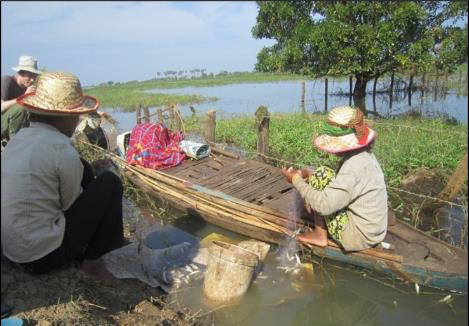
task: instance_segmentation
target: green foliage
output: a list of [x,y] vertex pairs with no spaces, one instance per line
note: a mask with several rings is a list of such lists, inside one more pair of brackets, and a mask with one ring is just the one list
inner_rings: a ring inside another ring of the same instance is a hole
[[437,60],[435,61],[437,69],[444,72],[449,73],[455,71],[460,64],[467,62],[468,56],[468,49],[467,38],[468,36],[467,23],[464,29],[458,28],[453,28],[448,30],[446,36],[442,42],[440,46],[436,51],[438,54]]
[[[373,127],[378,133],[373,150],[381,165],[388,185],[398,187],[402,179],[408,172],[419,167],[425,167],[438,170],[442,173],[448,175],[455,169],[459,162],[467,151],[467,126],[461,125],[450,125],[443,119],[412,118],[405,116],[383,121],[372,121]],[[280,160],[288,161],[300,166],[311,166],[326,165],[336,168],[339,161],[337,156],[319,151],[311,144],[311,140],[317,136],[322,122],[327,116],[323,114],[300,114],[284,115],[276,114],[271,117],[269,129],[269,140],[270,156]],[[229,144],[251,152],[255,152],[257,143],[257,132],[255,126],[255,116],[217,121],[216,134],[217,142]]]
[[449,28],[442,26],[443,22],[463,16],[467,16],[467,4],[453,4],[449,2],[437,2],[415,1],[410,2],[378,1],[373,2],[357,1],[317,1],[313,2],[307,1],[257,1],[258,11],[257,22],[252,31],[253,37],[274,39],[278,42],[270,47],[261,49],[257,57],[256,71],[275,71],[294,72],[316,76],[354,75],[358,79],[366,81],[392,71],[410,69],[416,72],[431,67],[434,61],[439,59],[440,52],[432,51],[436,45],[448,40],[448,45],[443,44],[442,55],[446,58],[454,56],[453,50],[458,53],[457,58],[450,60],[451,67],[461,62],[461,55],[464,44],[467,50],[467,40],[459,33],[448,33]]

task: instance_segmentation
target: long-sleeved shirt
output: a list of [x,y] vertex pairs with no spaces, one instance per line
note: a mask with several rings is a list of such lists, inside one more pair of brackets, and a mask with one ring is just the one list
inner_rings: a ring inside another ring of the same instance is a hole
[[293,184],[305,201],[315,211],[324,216],[334,213],[341,209],[346,208],[349,219],[343,231],[341,243],[346,251],[356,251],[369,248],[379,243],[384,239],[387,229],[387,216],[388,212],[386,187],[383,173],[378,162],[372,153],[364,151],[346,158],[336,176],[323,191],[316,190],[304,181],[301,176],[295,175],[292,181]]
[[22,263],[34,261],[50,253],[61,245],[65,229],[65,220],[64,213],[78,197],[82,191],[81,184],[83,173],[83,167],[78,154],[71,144],[71,139],[46,123],[31,123],[31,127],[21,129],[10,141],[2,153],[1,162],[1,242],[3,251],[6,257],[15,262]]

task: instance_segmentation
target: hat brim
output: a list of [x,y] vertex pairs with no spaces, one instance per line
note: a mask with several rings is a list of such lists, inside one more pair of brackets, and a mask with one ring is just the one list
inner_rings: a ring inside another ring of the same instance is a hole
[[70,116],[91,113],[96,112],[99,106],[99,102],[96,98],[87,95],[83,95],[83,99],[80,104],[70,108],[58,110],[56,109],[50,109],[43,106],[40,101],[36,96],[35,92],[24,94],[16,99],[16,102],[20,105],[24,107],[30,112],[38,114],[46,115],[63,116]]
[[17,72],[22,71],[26,71],[37,74],[41,74],[43,72],[41,71],[33,68],[27,67],[13,67],[12,69]]
[[373,129],[369,128],[368,138],[364,144],[359,144],[355,134],[351,134],[343,136],[331,136],[323,134],[317,137],[314,141],[314,145],[319,149],[326,152],[335,154],[340,153],[351,151],[363,148],[369,145],[375,138],[377,134]]

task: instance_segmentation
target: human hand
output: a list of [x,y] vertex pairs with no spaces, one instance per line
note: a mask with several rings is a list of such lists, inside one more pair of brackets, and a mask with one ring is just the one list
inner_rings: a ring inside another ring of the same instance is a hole
[[36,87],[35,85],[32,85],[28,86],[25,92],[25,94],[31,93],[36,91]]
[[307,180],[311,177],[310,176],[314,174],[314,171],[311,169],[307,167],[303,167],[301,170],[301,174],[303,178],[303,179]]
[[294,169],[291,167],[287,169],[288,168],[283,167],[281,171],[284,176],[286,177],[288,182],[291,183],[292,183],[292,181],[293,177],[297,174],[301,176],[301,170]]

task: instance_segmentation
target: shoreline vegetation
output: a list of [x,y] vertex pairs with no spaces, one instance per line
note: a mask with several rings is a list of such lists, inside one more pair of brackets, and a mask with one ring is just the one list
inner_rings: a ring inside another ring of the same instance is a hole
[[[225,72],[214,75],[210,73],[195,77],[191,76],[155,78],[150,80],[140,81],[135,80],[123,83],[110,81],[95,86],[85,87],[86,93],[99,99],[101,107],[122,109],[124,111],[135,111],[139,105],[150,107],[176,105],[197,104],[216,101],[218,97],[206,97],[199,95],[182,95],[144,92],[150,90],[191,87],[207,87],[246,83],[262,83],[286,81],[312,81],[316,79],[332,78],[336,81],[347,81],[349,76],[328,76],[316,78],[309,76],[287,73],[234,72]],[[424,80],[424,87],[430,87],[436,84],[451,88],[458,87],[461,83],[465,84],[467,90],[467,62],[459,67],[452,75],[446,75],[436,72],[430,72],[423,76],[414,76],[413,89],[421,87]],[[395,79],[401,81],[408,82],[409,74],[403,73],[395,73]],[[390,78],[390,75],[384,75],[379,80]]]
[[[425,118],[411,113],[407,113],[393,118],[371,120],[371,116],[366,119],[368,124],[377,131],[378,135],[373,150],[382,165],[387,182],[392,186],[398,186],[405,175],[413,169],[424,167],[430,169],[438,169],[445,175],[449,176],[467,151],[467,141],[468,127],[461,124],[455,124],[450,120],[443,118]],[[336,165],[338,161],[334,155],[325,154],[315,149],[311,144],[311,138],[318,134],[321,125],[327,117],[327,113],[270,113],[269,144],[270,156],[278,160],[282,160],[294,163],[300,166]],[[217,119],[216,130],[216,142],[226,144],[245,151],[255,156],[257,141],[257,131],[255,127],[255,115],[235,117],[224,119]],[[188,134],[200,132],[205,117],[198,115],[183,120]]]

